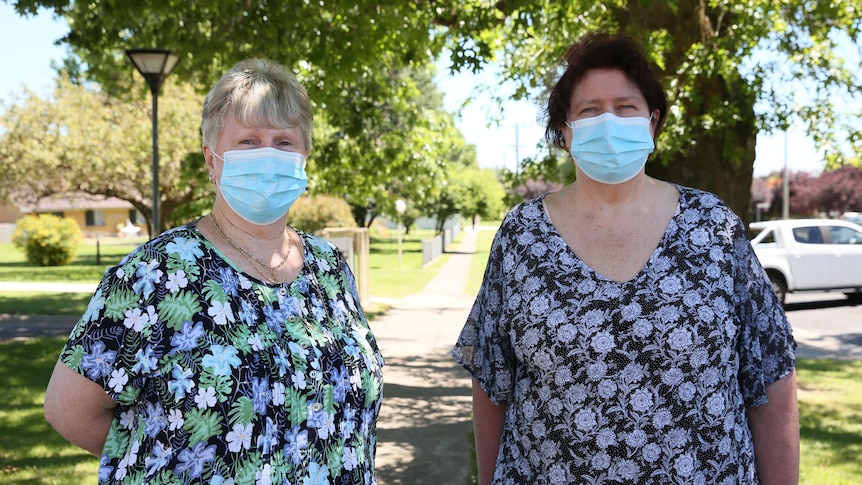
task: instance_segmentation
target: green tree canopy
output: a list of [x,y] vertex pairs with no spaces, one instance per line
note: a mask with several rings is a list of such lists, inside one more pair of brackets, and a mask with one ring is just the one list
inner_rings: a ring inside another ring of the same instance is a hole
[[374,121],[358,115],[353,121],[363,124],[360,128],[342,129],[328,111],[318,111],[316,121],[315,145],[310,162],[313,191],[343,196],[350,204],[357,222],[369,226],[378,215],[396,216],[394,201],[400,199],[408,201],[411,207],[422,206],[438,198],[449,177],[458,175],[458,168],[476,165],[475,151],[468,149],[461,133],[456,129],[452,115],[443,111],[441,94],[433,82],[433,69],[429,66],[424,68],[407,68],[389,72],[388,82],[392,87],[394,97],[377,100],[373,106],[357,107],[357,112],[372,110],[379,115]]
[[[0,172],[4,172],[4,179],[0,186],[0,200],[14,200],[20,203],[34,202],[47,195],[77,192],[114,197],[128,201],[149,220],[151,212],[151,170],[152,152],[150,103],[142,100],[130,102],[115,99],[98,90],[97,86],[76,84],[60,77],[51,96],[41,97],[29,91],[16,103],[5,106],[0,119]],[[164,102],[160,111],[160,119],[164,126],[185,128],[159,130],[161,202],[164,228],[173,220],[178,207],[186,208],[211,194],[200,148],[200,135],[190,128],[199,125],[201,98],[190,86],[169,85],[164,90]]]
[[[67,20],[72,31],[61,41],[69,45],[82,72],[112,92],[123,92],[135,78],[122,50],[137,47],[165,47],[177,50],[183,58],[173,76],[204,88],[236,61],[249,56],[270,57],[298,71],[313,100],[325,111],[336,133],[361,138],[367,126],[385,126],[381,104],[398,98],[403,86],[391,82],[391,73],[407,67],[423,66],[449,48],[454,69],[475,69],[499,61],[504,79],[517,82],[516,97],[539,97],[559,72],[557,62],[571,41],[591,30],[624,31],[641,41],[654,60],[670,95],[672,111],[648,171],[657,177],[717,192],[740,214],[748,213],[756,134],[800,122],[836,163],[840,163],[842,143],[860,148],[857,128],[844,122],[841,106],[851,106],[862,86],[835,49],[842,38],[855,48],[859,46],[862,5],[858,1],[762,0],[690,0],[668,1],[620,0],[523,1],[441,0],[430,2],[339,0],[321,2],[248,0],[243,2],[221,0],[124,2],[120,0],[7,0],[23,14],[44,6]],[[805,96],[781,88],[787,79],[798,83]],[[356,165],[357,172],[376,167]],[[548,164],[558,163],[557,157],[549,157]],[[371,147],[371,139],[359,146]]]
[[[654,61],[670,97],[670,115],[656,151],[646,169],[650,174],[668,180],[709,190],[721,196],[744,218],[749,212],[749,200],[757,134],[798,123],[805,127],[821,149],[830,150],[830,157],[840,164],[842,144],[859,151],[859,130],[841,110],[857,101],[861,85],[858,74],[838,54],[842,38],[850,48],[860,48],[861,2],[813,2],[802,0],[763,0],[743,1],[689,0],[660,2],[615,0],[598,2],[583,1],[502,2],[511,7],[501,24],[505,49],[500,49],[503,78],[519,85],[518,95],[529,97],[541,92],[558,73],[557,61],[570,43],[584,32],[596,30],[624,31],[639,40]],[[553,156],[544,161],[547,173],[556,169],[559,160]]]

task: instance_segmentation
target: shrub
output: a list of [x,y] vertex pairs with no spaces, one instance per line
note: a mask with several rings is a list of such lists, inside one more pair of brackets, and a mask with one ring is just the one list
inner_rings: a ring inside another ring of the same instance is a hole
[[292,226],[310,233],[315,233],[320,230],[329,227],[357,227],[348,203],[342,198],[323,194],[312,196],[303,196],[298,199],[291,208],[289,214],[289,221]]
[[27,260],[32,264],[38,266],[61,266],[70,264],[74,261],[78,244],[81,238],[81,232],[76,222],[72,219],[62,218],[48,214],[28,215],[18,221],[12,240],[15,246],[24,250]]

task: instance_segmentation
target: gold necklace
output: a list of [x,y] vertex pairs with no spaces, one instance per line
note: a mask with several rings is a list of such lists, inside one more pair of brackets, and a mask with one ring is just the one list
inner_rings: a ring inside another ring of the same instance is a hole
[[254,255],[240,246],[227,236],[214,217],[213,213],[209,213],[209,217],[212,222],[214,227],[220,236],[226,241],[236,250],[240,252],[250,262],[257,265],[261,268],[266,270],[270,275],[269,282],[273,284],[278,284],[279,280],[276,273],[288,260],[293,249],[292,237],[289,230],[285,229],[288,237],[288,251],[286,255],[279,264],[275,266],[271,266],[265,263]]

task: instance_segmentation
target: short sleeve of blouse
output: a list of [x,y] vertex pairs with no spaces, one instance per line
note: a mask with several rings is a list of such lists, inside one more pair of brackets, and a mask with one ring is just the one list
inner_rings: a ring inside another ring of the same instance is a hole
[[748,239],[742,221],[737,219],[733,232],[733,244],[738,264],[735,276],[736,311],[741,327],[739,332],[738,351],[740,362],[739,384],[746,405],[759,406],[767,403],[766,387],[789,374],[796,367],[795,354],[796,345],[789,322],[765,272],[758,260]]
[[482,284],[468,317],[455,346],[451,353],[452,357],[471,373],[494,403],[499,405],[509,401],[512,393],[515,362],[513,351],[509,338],[505,306],[505,280],[504,261],[507,255],[506,230],[506,222],[497,233],[492,245]]
[[[73,370],[101,386],[111,398],[123,404],[129,404],[135,400],[147,375],[157,372],[154,355],[159,351],[150,347],[150,339],[154,330],[153,324],[157,319],[155,306],[144,302],[144,294],[152,293],[155,288],[151,285],[135,284],[123,276],[123,270],[128,271],[130,267],[122,264],[107,270],[90,302],[87,309],[72,331],[60,359]],[[156,269],[154,265],[146,269]]]
[[[203,326],[194,319],[207,318],[215,321],[222,315],[219,311],[207,313],[197,298],[206,283],[204,261],[209,259],[216,270],[218,264],[205,249],[196,232],[188,226],[180,226],[164,233],[135,249],[117,265],[107,270],[84,314],[73,330],[61,355],[63,362],[73,370],[100,385],[107,394],[122,405],[130,405],[136,401],[148,380],[160,376],[164,369],[159,367],[159,360],[170,350],[175,332],[183,328],[190,344],[203,334]],[[184,389],[177,394],[184,396]]]

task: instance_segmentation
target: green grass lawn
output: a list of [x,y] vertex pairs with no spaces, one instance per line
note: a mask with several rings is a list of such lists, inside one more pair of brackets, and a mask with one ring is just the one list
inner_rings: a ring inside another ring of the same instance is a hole
[[862,361],[842,361],[822,359],[800,359],[798,366],[798,393],[802,444],[801,457],[802,483],[814,485],[849,485],[862,484],[862,396]]
[[[399,261],[397,232],[371,237],[369,260],[369,284],[372,297],[391,298],[397,299],[418,292],[437,272],[448,259],[446,253],[424,268],[422,262],[422,240],[434,237],[434,232],[430,230],[416,230],[402,236],[401,257]],[[139,243],[117,238],[113,243],[101,243],[97,249],[95,240],[85,240],[79,248],[78,255],[74,263],[64,267],[32,267],[26,260],[23,253],[11,244],[0,244],[0,281],[98,283],[106,268],[117,263]],[[81,315],[85,311],[91,293],[58,293],[33,291],[6,291],[0,301],[0,313],[28,315],[34,314]],[[366,311],[372,316],[381,310],[372,304]],[[100,263],[96,265],[97,251]],[[457,245],[460,236],[454,240]]]
[[0,281],[71,282],[99,282],[106,268],[117,263],[143,241],[141,238],[122,239],[118,238],[86,239],[82,241],[78,248],[75,261],[71,265],[56,267],[38,267],[32,266],[27,261],[23,251],[17,248],[12,243],[0,244]]
[[[95,483],[97,459],[69,444],[52,430],[44,420],[42,410],[45,387],[63,343],[61,338],[0,343],[0,386],[4,391],[0,396],[0,484],[36,483],[43,484],[76,484]],[[862,407],[862,361],[848,361],[800,359],[798,369],[802,443],[802,485],[854,485],[862,482]]]
[[466,292],[469,294],[476,294],[480,288],[485,269],[488,259],[491,244],[496,231],[492,230],[482,230],[478,232],[477,237],[474,255],[472,259],[468,275],[468,280],[466,284]]
[[95,484],[98,465],[98,459],[69,443],[52,429],[44,419],[43,411],[44,391],[65,339],[60,338],[0,343],[0,398],[0,475],[0,484]]

